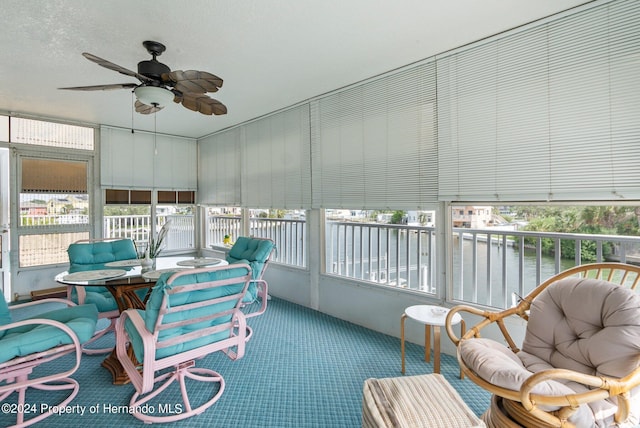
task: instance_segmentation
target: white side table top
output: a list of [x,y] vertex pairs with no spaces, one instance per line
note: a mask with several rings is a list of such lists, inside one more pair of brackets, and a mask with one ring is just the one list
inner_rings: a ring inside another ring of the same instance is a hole
[[[410,318],[421,323],[436,326],[444,326],[449,309],[433,305],[416,305],[405,308],[405,314]],[[457,313],[452,317],[452,325],[458,324],[462,319],[461,314]]]

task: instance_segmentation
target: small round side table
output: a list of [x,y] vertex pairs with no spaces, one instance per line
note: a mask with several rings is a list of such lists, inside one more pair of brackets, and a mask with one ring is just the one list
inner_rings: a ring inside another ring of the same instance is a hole
[[[404,313],[401,317],[401,348],[402,366],[401,373],[405,374],[405,321],[407,317],[425,325],[425,362],[430,362],[431,330],[433,326],[434,334],[434,373],[440,373],[440,327],[444,326],[449,309],[438,306],[430,305],[414,305],[406,308]],[[465,323],[460,314],[454,314],[452,321],[452,325],[461,324],[461,337],[465,334]],[[463,373],[461,369],[459,378],[463,379]]]

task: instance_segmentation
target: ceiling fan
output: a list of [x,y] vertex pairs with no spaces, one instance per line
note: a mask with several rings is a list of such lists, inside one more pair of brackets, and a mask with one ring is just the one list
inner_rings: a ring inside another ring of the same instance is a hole
[[173,100],[189,109],[207,115],[221,115],[227,113],[227,108],[220,102],[207,96],[206,92],[215,92],[224,84],[222,79],[208,72],[192,70],[181,70],[171,71],[169,67],[157,61],[156,57],[162,54],[167,48],[161,43],[152,41],[143,41],[143,45],[152,56],[152,60],[145,60],[138,63],[136,72],[130,70],[86,52],[82,54],[87,59],[101,66],[128,76],[136,77],[141,83],[128,83],[58,88],[60,89],[90,91],[95,90],[132,89],[136,96],[135,110],[142,114],[149,114],[157,112]]

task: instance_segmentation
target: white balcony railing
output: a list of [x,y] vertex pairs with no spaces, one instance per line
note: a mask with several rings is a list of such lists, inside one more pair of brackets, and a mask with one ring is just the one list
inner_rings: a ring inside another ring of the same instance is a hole
[[195,235],[193,215],[157,215],[155,229],[150,226],[150,215],[124,215],[122,216],[104,216],[104,238],[128,238],[133,240],[140,252],[144,252],[148,242],[151,231],[157,233],[166,222],[170,222],[170,227],[165,240],[164,251],[175,251],[195,248]]
[[223,240],[226,235],[230,236],[232,240],[241,235],[242,226],[240,216],[234,216],[212,215],[207,217],[206,221],[205,240],[205,245],[208,247],[216,247],[223,246]]
[[[427,227],[328,220],[326,224],[326,273],[385,286],[407,289],[455,301],[500,308],[511,306],[513,296],[524,296],[543,280],[567,268],[587,262],[614,261],[640,264],[640,237],[632,236],[572,234],[483,229],[453,228],[451,255],[445,257],[451,267],[452,289],[448,291],[440,289],[446,284],[436,282],[436,232],[434,227]],[[105,216],[104,221],[104,237],[132,238],[143,252],[151,231],[157,232],[168,220],[172,221],[164,249],[171,251],[195,249],[194,217],[190,215],[159,215],[155,226],[151,228],[149,215],[128,215],[124,216]],[[305,220],[261,218],[250,218],[250,235],[273,239],[278,247],[274,262],[302,267],[307,265],[307,233]],[[205,242],[208,247],[221,248],[224,235],[229,235],[234,239],[241,235],[241,218],[237,216],[210,216],[206,218]],[[30,216],[20,219],[23,227],[68,224],[84,224],[88,219],[76,216],[63,219],[59,216]],[[27,251],[31,247],[41,250],[46,245],[40,242],[29,245],[26,234],[21,240],[21,251]],[[36,264],[58,262],[54,260]]]
[[453,233],[453,300],[474,303],[481,305],[502,308],[511,307],[515,296],[524,296],[534,289],[539,283],[553,275],[571,267],[587,263],[609,261],[628,263],[640,263],[640,236],[601,235],[516,231],[501,231],[495,230],[454,228]]
[[269,238],[275,242],[276,250],[273,260],[275,262],[302,267],[306,267],[306,223],[304,220],[261,218],[250,218],[250,235],[258,237]]
[[[249,235],[258,237],[269,238],[275,242],[276,250],[273,260],[274,262],[302,267],[306,267],[306,222],[302,220],[268,218],[252,217],[250,221],[250,230]],[[207,216],[206,245],[210,247],[219,247],[223,245],[223,239],[225,235],[231,236],[232,240],[241,235],[241,217],[237,216]]]
[[40,215],[34,214],[29,215],[23,213],[20,217],[20,227],[55,226],[59,225],[88,224],[89,222],[89,216],[82,214],[44,214]]
[[420,291],[431,294],[435,293],[435,228],[372,223],[339,222],[327,221],[326,234],[326,269],[327,273],[390,286]]
[[104,219],[103,236],[106,238],[128,238],[137,243],[148,242],[150,230],[150,215],[121,215],[117,216],[105,216]]
[[[625,236],[507,231],[482,229],[452,228],[453,242],[451,259],[453,287],[451,295],[446,296],[449,300],[493,307],[504,308],[511,306],[514,296],[524,296],[543,280],[567,268],[584,263],[604,261],[640,262],[640,237]],[[438,290],[445,285],[435,282],[435,229],[430,227],[348,222],[327,222],[326,273],[383,285],[445,296],[445,290]],[[575,254],[568,258],[562,258],[563,247],[566,253],[567,247]]]

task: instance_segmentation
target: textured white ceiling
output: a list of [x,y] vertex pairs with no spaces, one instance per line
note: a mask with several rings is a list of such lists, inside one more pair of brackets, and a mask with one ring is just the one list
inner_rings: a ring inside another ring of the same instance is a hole
[[132,114],[131,90],[83,92],[58,90],[59,87],[120,83],[138,83],[135,79],[98,66],[82,57],[81,52],[88,52],[135,71],[137,62],[151,58],[141,44],[145,40],[157,40],[168,47],[158,59],[174,70],[194,69],[212,72],[224,79],[224,87],[212,96],[225,104],[230,112],[225,116],[204,116],[176,104],[170,105],[157,114],[157,132],[193,137],[199,137],[376,75],[586,2],[582,0],[287,0],[101,0],[1,0],[0,5],[0,111],[124,127],[153,130],[154,117]]

